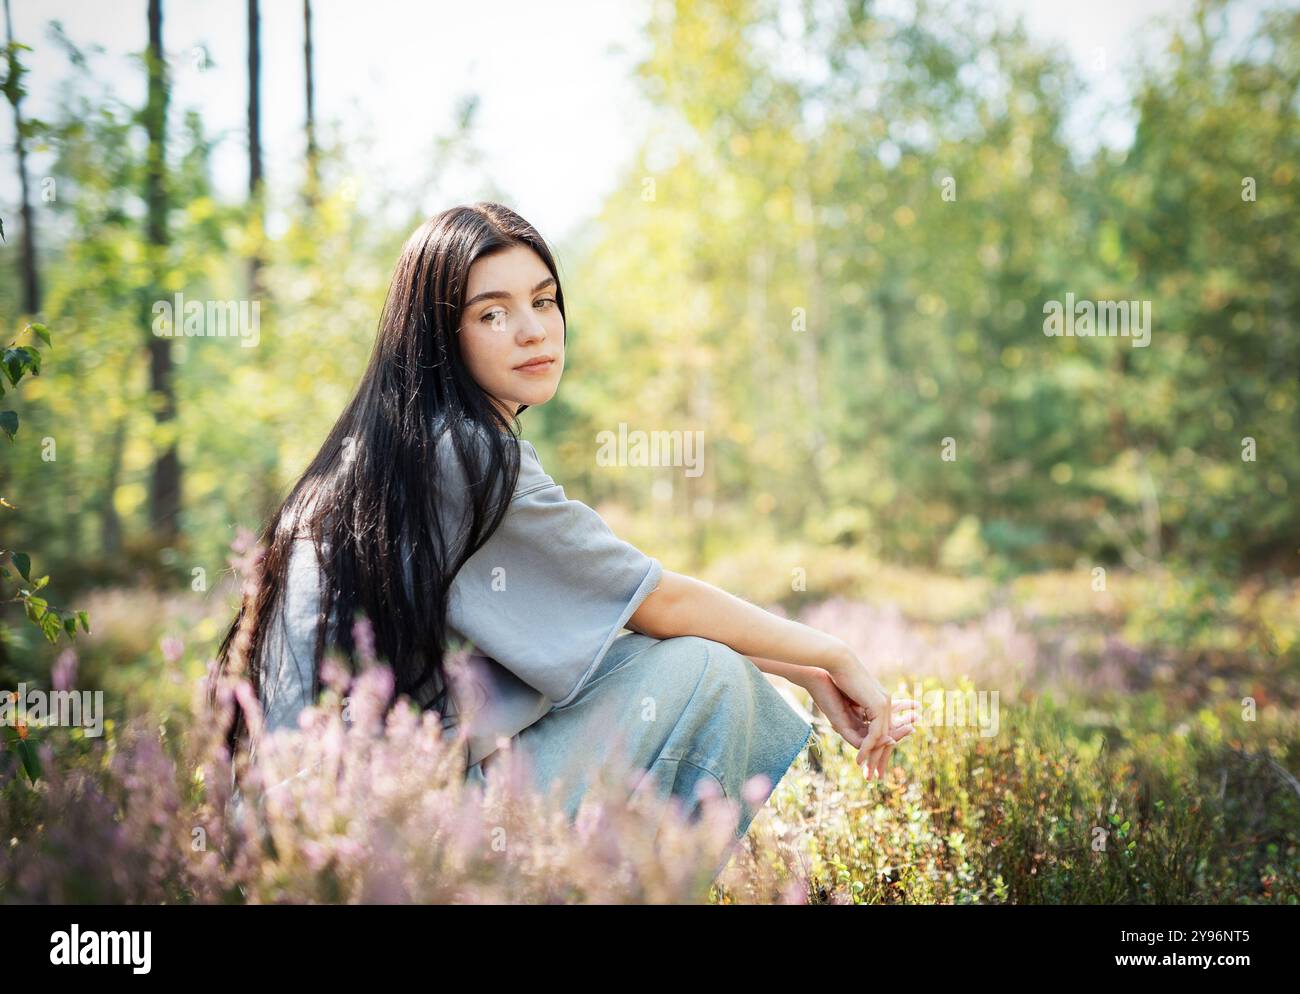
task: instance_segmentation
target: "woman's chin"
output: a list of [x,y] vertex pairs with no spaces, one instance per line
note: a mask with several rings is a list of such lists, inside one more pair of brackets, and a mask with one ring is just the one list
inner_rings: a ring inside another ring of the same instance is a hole
[[555,386],[545,389],[539,389],[523,392],[517,395],[516,398],[519,404],[531,407],[538,406],[547,402],[554,396],[556,391]]

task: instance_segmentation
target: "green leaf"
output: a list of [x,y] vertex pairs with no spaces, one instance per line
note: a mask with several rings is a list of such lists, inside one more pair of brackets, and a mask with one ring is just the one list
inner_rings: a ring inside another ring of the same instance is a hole
[[68,616],[62,620],[63,627],[69,638],[75,640],[76,634],[77,619],[73,616]]
[[22,760],[25,771],[33,784],[41,775],[39,761],[36,751],[29,741],[20,739],[15,749]]
[[41,323],[33,323],[28,326],[47,346],[51,346],[51,336],[46,326]]
[[18,381],[27,369],[31,369],[35,373],[39,373],[40,359],[39,351],[29,346],[16,346],[5,349],[0,359],[6,373],[13,384],[17,385]]
[[0,427],[12,441],[19,426],[19,419],[16,411],[4,411],[0,413]]
[[14,565],[17,569],[22,577],[30,582],[30,557],[24,553],[13,553],[11,557]]
[[58,637],[62,629],[62,620],[59,614],[56,610],[47,610],[43,615],[41,621],[41,628],[44,635],[51,644],[57,644]]
[[24,374],[27,364],[26,353],[16,348],[7,348],[0,356],[0,366],[15,386]]
[[17,350],[22,352],[26,359],[26,364],[32,371],[33,375],[39,375],[42,358],[41,353],[35,348],[31,346],[18,346]]
[[77,619],[86,633],[90,633],[88,614],[85,610],[76,612]]

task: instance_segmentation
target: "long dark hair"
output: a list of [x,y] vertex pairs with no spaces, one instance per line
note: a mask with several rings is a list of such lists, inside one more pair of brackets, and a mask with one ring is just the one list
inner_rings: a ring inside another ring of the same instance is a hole
[[[320,665],[328,640],[355,673],[358,665],[352,621],[363,615],[372,626],[375,654],[394,669],[394,695],[413,695],[434,680],[442,689],[423,706],[445,715],[448,689],[443,670],[449,588],[460,567],[495,531],[505,515],[519,473],[518,434],[518,418],[507,419],[467,370],[457,336],[471,265],[481,257],[519,244],[533,248],[556,280],[554,296],[562,317],[564,306],[558,271],[547,245],[532,225],[502,204],[481,202],[447,209],[421,224],[405,242],[386,298],[370,360],[355,393],[318,452],[261,533],[258,546],[263,549],[237,615],[219,649],[209,689],[214,701],[218,682],[232,671],[232,656],[241,657],[254,694],[259,693],[267,628],[281,606],[294,539],[309,534],[321,565],[321,594],[310,701],[321,690]],[[445,430],[465,471],[468,529],[462,535],[446,535],[439,514],[438,440]],[[238,697],[225,741],[232,754],[249,730]],[[409,575],[401,560],[406,549],[411,557]],[[336,610],[337,625],[326,624]],[[490,440],[485,448],[473,436]]]

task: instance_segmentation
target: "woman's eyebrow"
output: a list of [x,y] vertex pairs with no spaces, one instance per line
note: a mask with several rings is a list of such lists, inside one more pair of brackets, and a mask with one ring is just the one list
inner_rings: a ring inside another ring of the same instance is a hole
[[[463,305],[466,309],[480,301],[488,299],[510,299],[511,295],[507,291],[494,290],[481,293],[476,295]],[[555,283],[554,277],[548,276],[531,289],[529,295],[534,294],[549,285]]]

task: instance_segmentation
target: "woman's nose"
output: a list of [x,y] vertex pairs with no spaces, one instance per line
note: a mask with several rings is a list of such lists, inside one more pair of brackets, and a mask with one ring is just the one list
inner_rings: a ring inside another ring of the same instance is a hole
[[544,340],[547,333],[546,328],[542,321],[537,316],[530,316],[523,319],[522,326],[518,332],[518,338],[521,343],[527,343]]

